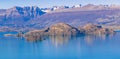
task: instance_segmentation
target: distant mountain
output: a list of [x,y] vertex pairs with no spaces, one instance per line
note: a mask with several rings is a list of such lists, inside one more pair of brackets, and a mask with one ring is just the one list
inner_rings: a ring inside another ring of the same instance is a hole
[[0,10],[0,24],[3,25],[23,25],[23,24],[31,19],[35,18],[44,14],[46,12],[41,11],[41,9],[37,7],[19,7],[15,6],[15,7],[8,9],[4,10]]
[[40,8],[35,6],[31,7],[18,7],[18,6],[8,9],[0,9],[0,28],[4,28],[4,27],[8,29],[11,28],[13,29],[14,28],[18,30],[23,29],[40,29],[45,27],[49,27],[51,25],[56,23],[63,22],[71,25],[77,27],[82,26],[88,23],[92,23],[97,24],[109,26],[114,25],[120,26],[120,6],[116,5],[110,5],[112,6],[104,5],[97,5],[89,4],[84,6],[80,5],[75,5],[75,7],[63,6],[55,6],[51,8]]
[[44,27],[52,25],[52,24],[62,22],[67,23],[76,27],[78,27],[86,24],[89,23],[99,24],[104,25],[120,25],[120,10],[115,10],[117,9],[113,10],[100,10],[86,11],[81,11],[67,12],[63,12],[49,13],[45,14],[42,16],[35,19],[29,21],[28,24],[29,25],[36,27],[42,27],[40,28]]
[[80,3],[79,5],[75,5],[70,8],[58,9],[56,10],[51,12],[51,13],[58,12],[68,12],[81,11],[87,11],[100,10],[109,10],[120,9],[120,6],[118,5],[99,5],[89,4],[82,6]]

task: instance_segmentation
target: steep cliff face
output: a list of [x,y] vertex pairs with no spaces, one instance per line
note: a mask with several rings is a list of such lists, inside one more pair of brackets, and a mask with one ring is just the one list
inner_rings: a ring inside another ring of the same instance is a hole
[[0,10],[1,11],[0,14],[0,21],[1,19],[0,24],[7,25],[14,25],[12,26],[17,25],[15,26],[19,25],[17,26],[25,24],[26,22],[36,17],[43,15],[45,12],[41,11],[41,9],[37,7],[19,7],[15,6],[15,7],[8,9],[4,10]]
[[42,12],[40,8],[36,6],[28,7],[18,7],[16,6],[12,8],[6,10],[5,14],[7,15],[5,16],[25,16],[36,17],[44,14],[43,10]]

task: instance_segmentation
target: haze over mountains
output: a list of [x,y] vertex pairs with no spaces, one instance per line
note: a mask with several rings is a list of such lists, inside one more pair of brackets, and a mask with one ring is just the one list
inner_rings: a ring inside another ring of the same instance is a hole
[[46,27],[48,27],[53,24],[57,23],[62,22],[69,24],[73,26],[78,27],[88,23],[92,23],[97,24],[111,26],[111,25],[115,25],[119,26],[120,24],[120,6],[116,5],[110,5],[112,6],[104,5],[97,5],[89,4],[84,6],[78,5],[76,5],[72,7],[66,6],[59,6],[61,7],[55,6],[51,8],[40,8],[35,6],[31,7],[18,7],[18,6],[8,9],[0,9],[0,25],[1,29],[5,28],[20,29],[18,30],[25,29],[29,29],[31,28],[38,29]]

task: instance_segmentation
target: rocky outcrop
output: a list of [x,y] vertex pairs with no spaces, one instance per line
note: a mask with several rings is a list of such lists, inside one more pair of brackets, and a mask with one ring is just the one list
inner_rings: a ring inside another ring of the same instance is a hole
[[112,34],[115,32],[111,29],[107,28],[103,28],[103,27],[99,25],[95,25],[90,23],[88,24],[85,25],[85,27],[84,25],[82,29],[79,30],[81,30],[86,34],[90,34],[101,35],[106,34],[104,35]]
[[4,34],[5,37],[14,36],[16,35],[14,34]]
[[93,35],[107,35],[115,33],[114,32],[112,29],[104,28],[101,26],[92,24],[88,24],[84,26],[83,27],[78,29],[71,26],[67,24],[63,23],[59,23],[55,24],[51,26],[48,28],[41,30],[37,30],[31,31],[25,34],[24,36],[26,39],[31,41],[32,39],[32,41],[36,40],[34,41],[39,40],[43,40],[47,37],[45,36],[73,36],[85,34],[86,35],[92,34]]
[[11,34],[7,33],[9,34],[4,34],[5,37],[12,36],[19,37],[23,37],[24,35],[25,34],[21,31],[20,31],[16,34]]
[[32,41],[44,40],[47,34],[45,35],[46,32],[43,30],[33,30],[35,31],[31,31],[25,34],[24,37],[27,39],[25,40]]
[[43,41],[44,37],[49,36],[72,36],[80,34],[82,34],[78,29],[71,26],[67,24],[63,23],[57,23],[59,24],[55,24],[48,28],[41,30],[37,30],[31,31],[25,34],[25,38],[28,40],[41,40],[42,39]]
[[67,24],[63,23],[60,23],[52,25],[49,29],[49,35],[76,35],[80,33],[80,31],[78,29],[71,26]]

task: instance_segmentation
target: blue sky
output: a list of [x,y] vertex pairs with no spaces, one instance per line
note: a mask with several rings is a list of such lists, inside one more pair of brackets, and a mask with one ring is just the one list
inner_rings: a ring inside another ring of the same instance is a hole
[[112,4],[116,4],[119,5],[120,4],[120,0],[0,0],[0,8],[6,9],[4,8],[10,8],[14,6],[33,6],[46,7],[51,7],[57,5],[57,6],[68,5],[70,6],[78,4],[83,4],[81,5],[90,4],[88,3],[93,4],[110,4],[108,5]]

